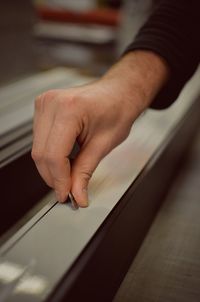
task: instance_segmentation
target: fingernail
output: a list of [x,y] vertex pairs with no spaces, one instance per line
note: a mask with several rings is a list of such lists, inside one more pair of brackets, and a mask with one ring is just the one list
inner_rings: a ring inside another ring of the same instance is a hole
[[87,188],[82,188],[82,192],[84,192],[84,196],[83,200],[85,200],[81,203],[83,207],[88,207],[89,203],[88,198],[88,192]]
[[88,207],[89,206],[89,202],[87,201],[83,201],[85,202],[81,202],[81,207]]

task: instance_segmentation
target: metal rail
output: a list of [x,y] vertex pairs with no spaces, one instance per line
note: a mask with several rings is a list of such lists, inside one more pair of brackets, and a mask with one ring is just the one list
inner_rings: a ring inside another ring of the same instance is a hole
[[136,122],[128,139],[105,158],[95,172],[90,185],[90,208],[73,211],[69,205],[61,205],[52,201],[36,215],[0,248],[1,261],[0,269],[3,273],[0,277],[0,290],[8,301],[79,301],[80,297],[83,301],[107,301],[111,300],[140,245],[160,203],[183,151],[188,145],[199,123],[200,107],[197,99],[199,95],[199,71],[184,90],[179,99],[170,109],[160,112],[149,110]]

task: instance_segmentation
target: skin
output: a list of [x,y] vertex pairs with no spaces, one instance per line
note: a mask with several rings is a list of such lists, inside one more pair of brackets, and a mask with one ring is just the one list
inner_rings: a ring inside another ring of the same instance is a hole
[[[55,190],[58,201],[64,202],[71,191],[79,206],[84,207],[88,206],[88,195],[87,190],[89,181],[100,160],[124,140],[126,139],[134,122],[141,112],[149,106],[158,92],[166,82],[169,76],[169,69],[167,63],[159,56],[149,51],[135,51],[127,54],[110,69],[103,77],[96,81],[89,84],[73,88],[60,90],[50,90],[37,97],[35,104],[35,113],[34,117],[32,157],[40,174],[47,184]],[[81,149],[78,155],[71,166],[68,157],[77,139]]]

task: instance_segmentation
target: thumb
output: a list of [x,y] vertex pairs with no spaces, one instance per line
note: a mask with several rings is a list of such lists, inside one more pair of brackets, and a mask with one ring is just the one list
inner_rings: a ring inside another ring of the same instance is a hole
[[93,173],[100,161],[106,154],[106,144],[104,144],[102,140],[94,139],[93,139],[82,149],[73,163],[72,168],[72,184],[71,191],[75,199],[81,208],[82,207],[87,207],[88,205],[88,185],[89,181],[91,178]]

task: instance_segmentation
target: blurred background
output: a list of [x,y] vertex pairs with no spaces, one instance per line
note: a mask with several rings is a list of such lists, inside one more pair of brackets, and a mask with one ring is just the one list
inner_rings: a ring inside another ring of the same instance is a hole
[[151,9],[152,5],[152,0],[135,1],[109,0],[37,0],[33,1],[29,0],[9,0],[5,1],[1,1],[0,22],[1,49],[0,64],[1,68],[0,73],[0,86],[6,83],[36,72],[58,66],[67,66],[79,68],[94,75],[100,75],[115,61],[122,52],[124,48],[133,37],[139,26]]

